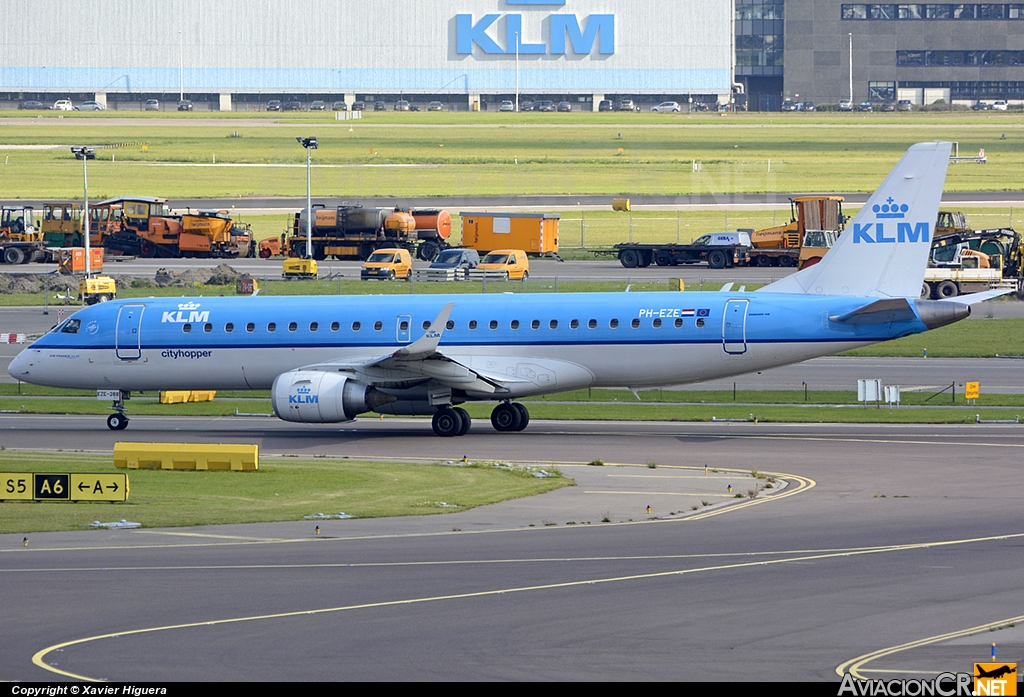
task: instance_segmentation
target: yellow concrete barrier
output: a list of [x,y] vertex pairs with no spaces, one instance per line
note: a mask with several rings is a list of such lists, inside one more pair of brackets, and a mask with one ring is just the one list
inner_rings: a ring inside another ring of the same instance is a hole
[[190,402],[196,402],[213,401],[215,397],[216,391],[204,390],[206,391],[160,391],[160,404],[176,404]]
[[250,471],[258,469],[258,444],[202,444],[118,442],[114,448],[114,463],[116,468],[139,469],[193,470],[217,470]]

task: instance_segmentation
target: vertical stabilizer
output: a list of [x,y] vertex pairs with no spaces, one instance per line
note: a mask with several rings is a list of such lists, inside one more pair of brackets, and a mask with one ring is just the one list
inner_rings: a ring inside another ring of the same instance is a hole
[[819,263],[762,288],[761,292],[910,298],[919,298],[931,246],[933,229],[937,219],[951,147],[947,141],[912,145],[842,234],[839,239]]

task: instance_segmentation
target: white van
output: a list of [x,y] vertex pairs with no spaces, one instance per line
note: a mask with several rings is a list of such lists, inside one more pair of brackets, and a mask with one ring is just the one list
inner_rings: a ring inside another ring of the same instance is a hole
[[72,101],[67,99],[62,100],[57,100],[51,108],[51,110],[68,111],[73,111],[74,107]]

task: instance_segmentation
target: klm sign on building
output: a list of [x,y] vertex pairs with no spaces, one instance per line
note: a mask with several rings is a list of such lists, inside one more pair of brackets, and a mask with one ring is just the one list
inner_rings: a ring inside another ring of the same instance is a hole
[[[456,52],[460,55],[472,55],[475,46],[488,55],[508,55],[517,53],[521,55],[589,55],[595,52],[601,55],[613,55],[615,51],[615,14],[592,14],[584,16],[559,13],[538,16],[534,13],[528,16],[530,20],[524,31],[524,15],[516,13],[505,14],[491,13],[477,19],[471,14],[457,14],[456,19]],[[565,6],[565,0],[506,0],[509,6]],[[527,36],[543,38],[545,42],[537,42],[533,39],[527,40]]]

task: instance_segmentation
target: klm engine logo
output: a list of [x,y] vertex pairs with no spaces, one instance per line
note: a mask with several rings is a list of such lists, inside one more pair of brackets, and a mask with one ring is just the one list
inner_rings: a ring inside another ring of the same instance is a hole
[[926,222],[911,223],[904,221],[910,207],[905,203],[898,203],[890,196],[885,203],[872,205],[872,211],[875,215],[875,222],[853,224],[853,243],[925,243],[930,244],[930,224]]
[[[597,48],[599,55],[611,55],[615,53],[615,14],[591,14],[581,18],[574,14],[551,14],[545,17],[536,17],[524,35],[523,14],[505,14],[494,13],[485,15],[475,22],[472,14],[456,14],[456,49],[458,55],[472,55],[475,45],[487,55],[515,55],[517,51],[521,55],[564,55],[568,52],[577,55],[590,55]],[[564,6],[567,0],[506,0],[508,5],[547,6]],[[545,23],[548,27],[549,34],[545,43],[526,42],[526,37],[531,27],[536,36],[542,34]],[[499,43],[503,38],[504,46]]]
[[171,311],[163,311],[161,323],[204,323],[209,321],[209,311],[199,311],[200,304],[196,303],[188,302],[177,305],[179,306],[177,312]]
[[295,390],[295,394],[289,394],[289,404],[294,404],[298,405],[303,404],[318,404],[318,395],[313,395],[310,387],[300,387]]

